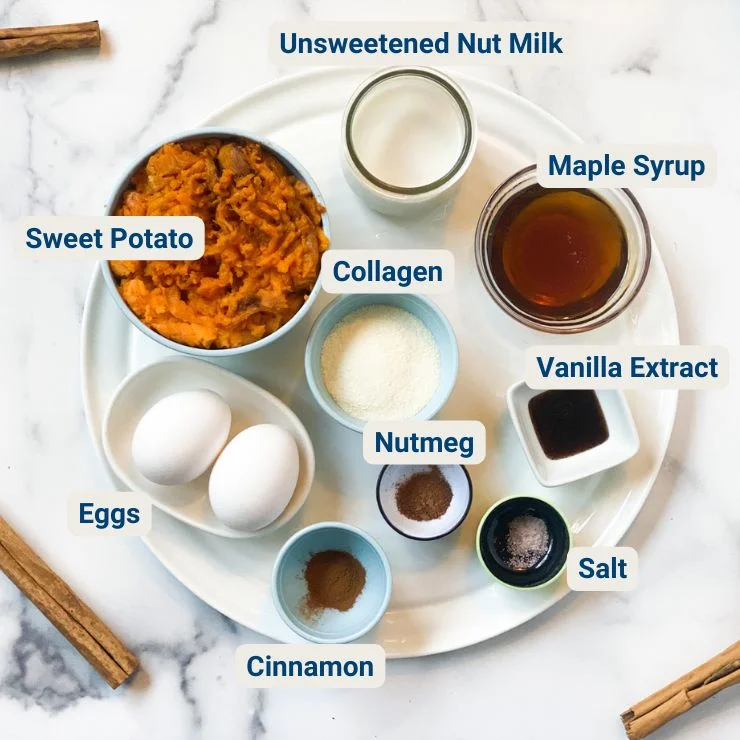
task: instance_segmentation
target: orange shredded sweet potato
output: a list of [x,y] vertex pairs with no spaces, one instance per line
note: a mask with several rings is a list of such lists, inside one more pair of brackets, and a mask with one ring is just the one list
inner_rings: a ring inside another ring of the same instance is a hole
[[205,222],[205,254],[197,261],[111,261],[110,266],[124,301],[144,323],[165,337],[182,344],[203,348],[229,348],[247,345],[270,335],[292,318],[305,301],[318,279],[321,255],[329,245],[321,226],[323,209],[306,183],[289,174],[282,163],[258,144],[218,139],[199,139],[163,145],[132,177],[131,183],[122,196],[115,213],[122,216],[197,215]]

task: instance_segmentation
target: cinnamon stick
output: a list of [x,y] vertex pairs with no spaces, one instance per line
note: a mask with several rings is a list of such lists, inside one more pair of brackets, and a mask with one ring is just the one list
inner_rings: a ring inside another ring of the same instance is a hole
[[740,683],[740,640],[716,656],[635,705],[621,715],[627,736],[631,740],[641,740],[668,722],[677,717],[726,688]]
[[71,589],[20,537],[1,516],[0,519],[0,568],[58,629],[96,670],[112,688],[117,688],[133,674],[138,666],[138,659],[128,649]]
[[29,55],[52,51],[68,49],[99,48],[101,43],[101,35],[98,20],[89,22],[47,26],[0,29],[0,59]]

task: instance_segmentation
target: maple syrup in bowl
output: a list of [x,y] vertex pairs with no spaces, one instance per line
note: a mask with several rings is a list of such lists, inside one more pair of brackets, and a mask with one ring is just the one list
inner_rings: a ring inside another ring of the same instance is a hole
[[610,321],[623,312],[639,292],[648,271],[651,249],[650,234],[643,211],[631,192],[621,189],[544,188],[537,183],[535,165],[515,174],[495,191],[484,207],[476,231],[476,257],[479,273],[489,294],[506,313],[531,328],[554,333],[575,333],[591,330]]

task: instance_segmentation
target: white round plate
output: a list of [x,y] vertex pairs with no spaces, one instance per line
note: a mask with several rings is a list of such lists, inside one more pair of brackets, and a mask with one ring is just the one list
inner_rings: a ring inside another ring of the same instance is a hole
[[[327,69],[282,79],[248,94],[204,123],[239,128],[267,136],[294,154],[315,178],[326,200],[335,248],[448,248],[457,256],[457,290],[435,298],[456,330],[460,348],[460,369],[457,387],[439,418],[482,420],[488,429],[487,461],[471,468],[474,502],[465,523],[449,537],[429,543],[406,540],[387,525],[376,507],[375,486],[379,468],[363,462],[360,436],[326,417],[311,396],[303,373],[303,353],[311,321],[329,297],[323,295],[310,316],[280,340],[258,352],[222,363],[281,398],[302,420],[313,440],[317,461],[316,482],[304,507],[290,524],[267,537],[236,541],[209,535],[155,510],[153,530],[143,539],[162,564],[200,598],[233,620],[277,640],[296,641],[273,607],[270,594],[271,566],[282,543],[299,527],[322,520],[338,520],[357,525],[376,537],[388,556],[393,569],[394,591],[390,607],[378,628],[364,639],[382,644],[389,657],[407,657],[453,650],[493,637],[542,613],[568,591],[564,581],[537,592],[517,592],[493,583],[476,560],[474,538],[480,517],[494,501],[512,494],[534,494],[553,501],[571,521],[575,545],[616,545],[636,517],[657,476],[674,422],[677,391],[640,391],[627,394],[642,443],[639,453],[622,466],[567,486],[551,489],[541,487],[530,470],[506,409],[505,391],[523,374],[523,350],[533,343],[569,343],[579,338],[536,334],[503,315],[484,290],[475,267],[473,236],[479,212],[493,189],[517,169],[536,160],[537,147],[578,141],[576,136],[548,114],[518,96],[481,81],[460,79],[477,112],[480,138],[477,154],[456,200],[446,210],[409,223],[384,218],[364,208],[346,185],[339,168],[340,122],[345,103],[368,70]],[[108,295],[98,271],[90,287],[83,324],[82,369],[85,407],[92,435],[99,448],[103,414],[116,387],[127,374],[169,353],[130,325]],[[678,344],[676,311],[663,263],[656,249],[645,288],[627,313],[612,323],[580,338],[588,344]]]

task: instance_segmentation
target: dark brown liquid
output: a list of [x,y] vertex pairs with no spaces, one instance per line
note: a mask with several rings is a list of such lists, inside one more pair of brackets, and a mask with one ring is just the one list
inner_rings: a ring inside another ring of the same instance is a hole
[[530,399],[528,407],[535,432],[545,454],[551,459],[562,459],[595,447],[606,441],[609,436],[608,426],[596,394],[591,390],[550,390],[537,395]]
[[587,190],[545,189],[538,185],[532,185],[514,197],[504,208],[493,225],[489,242],[489,252],[493,276],[503,292],[515,306],[533,315],[548,318],[570,319],[593,313],[605,304],[618,286],[625,272],[627,257],[627,241],[621,222],[613,210],[594,194]]

